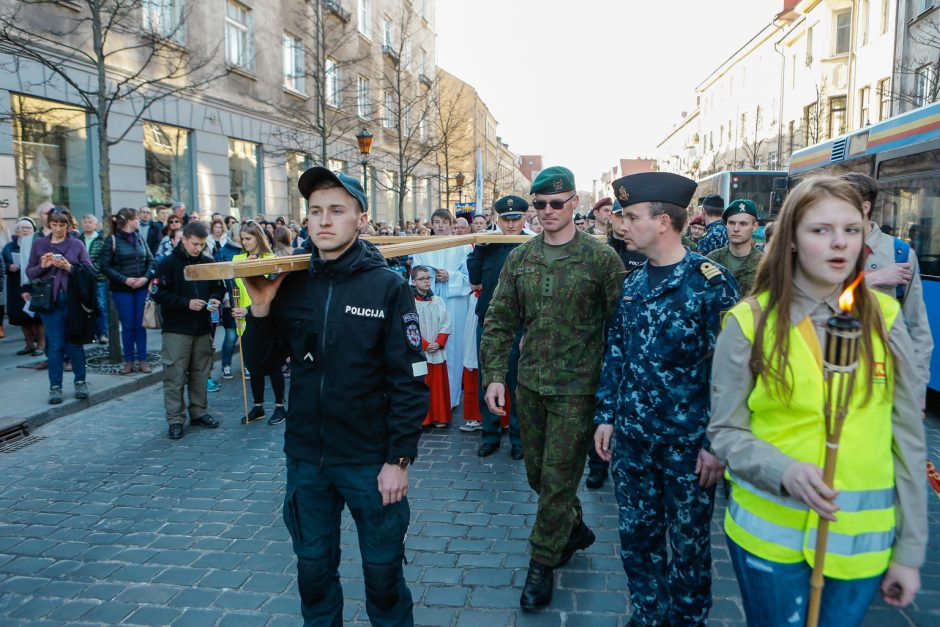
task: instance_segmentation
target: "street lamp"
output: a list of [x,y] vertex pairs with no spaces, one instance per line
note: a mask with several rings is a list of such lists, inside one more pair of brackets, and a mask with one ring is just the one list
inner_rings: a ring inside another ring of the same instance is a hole
[[465,176],[462,172],[455,175],[455,182],[458,189],[458,204],[462,203],[462,191],[465,181]]
[[356,135],[359,150],[361,157],[363,185],[364,196],[368,199],[368,191],[367,187],[368,175],[368,160],[372,145],[374,136],[369,132],[367,128],[363,128],[361,132]]

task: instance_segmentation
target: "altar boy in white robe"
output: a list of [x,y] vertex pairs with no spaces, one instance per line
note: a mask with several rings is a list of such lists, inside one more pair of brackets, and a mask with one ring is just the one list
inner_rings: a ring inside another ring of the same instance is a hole
[[[468,309],[470,288],[466,263],[466,259],[471,250],[471,245],[463,245],[414,255],[412,267],[420,265],[432,269],[432,292],[443,299],[449,313],[452,329],[464,329]],[[464,341],[462,333],[454,333],[447,343],[445,352],[448,369],[451,408],[457,407],[461,400],[461,386],[463,365]],[[451,236],[453,231],[454,216],[447,209],[439,209],[432,214],[432,227],[436,236]]]

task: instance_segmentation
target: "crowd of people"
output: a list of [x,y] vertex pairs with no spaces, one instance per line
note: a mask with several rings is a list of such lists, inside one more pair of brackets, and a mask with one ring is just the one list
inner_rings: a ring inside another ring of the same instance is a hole
[[[251,381],[252,405],[241,422],[262,420],[266,379],[275,396],[269,424],[286,423],[287,486],[283,514],[298,560],[298,586],[305,625],[342,625],[343,599],[338,570],[340,511],[348,505],[359,533],[367,611],[374,624],[413,624],[411,595],[403,577],[404,541],[409,522],[408,477],[422,429],[447,429],[458,406],[463,408],[462,432],[480,432],[479,457],[495,455],[508,434],[510,457],[522,461],[539,503],[529,538],[531,557],[519,603],[534,612],[551,604],[556,571],[595,541],[577,494],[586,463],[588,489],[599,489],[611,475],[619,509],[620,555],[630,588],[631,625],[705,625],[711,605],[711,526],[716,487],[725,477],[731,490],[724,527],[748,622],[753,625],[802,624],[820,521],[827,520],[831,555],[825,561],[820,624],[859,625],[878,590],[886,603],[903,608],[917,594],[926,547],[925,441],[922,419],[932,346],[916,258],[912,247],[870,222],[878,186],[864,174],[808,179],[791,191],[774,223],[761,225],[755,203],[706,195],[690,213],[697,184],[682,176],[657,172],[629,175],[613,182],[614,198],[602,198],[582,217],[573,174],[564,167],[545,168],[532,183],[531,200],[506,195],[480,214],[456,215],[444,209],[403,229],[369,220],[367,199],[357,179],[315,166],[297,184],[310,209],[302,225],[214,217],[206,224],[175,206],[164,224],[148,210],[121,209],[106,237],[83,219],[82,234],[66,208],[40,207],[41,235],[24,219],[3,252],[7,281],[16,276],[23,304],[7,299],[8,314],[22,323],[27,351],[47,350],[52,401],[60,399],[65,357],[71,358],[76,397],[87,396],[82,339],[106,340],[93,319],[73,326],[70,307],[112,294],[121,322],[126,374],[145,368],[147,336],[138,333],[148,295],[161,307],[163,335],[164,397],[170,439],[183,438],[186,426],[219,427],[209,408],[214,333],[222,326],[222,378],[231,379],[234,345],[242,344],[243,375]],[[824,482],[826,357],[827,320],[842,309],[837,298],[851,283],[861,340],[858,367],[832,482]],[[446,236],[477,232],[505,235],[539,234],[523,242],[465,244],[388,260],[360,235],[421,235]],[[310,270],[232,280],[185,280],[189,265],[310,253]],[[41,331],[27,324],[29,303],[41,299]]]

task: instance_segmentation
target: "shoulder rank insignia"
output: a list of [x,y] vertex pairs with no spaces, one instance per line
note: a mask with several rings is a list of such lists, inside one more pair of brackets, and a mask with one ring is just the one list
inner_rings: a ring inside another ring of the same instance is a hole
[[700,271],[706,279],[710,281],[715,278],[721,276],[722,274],[720,270],[717,266],[712,263],[708,262],[703,262],[699,267]]

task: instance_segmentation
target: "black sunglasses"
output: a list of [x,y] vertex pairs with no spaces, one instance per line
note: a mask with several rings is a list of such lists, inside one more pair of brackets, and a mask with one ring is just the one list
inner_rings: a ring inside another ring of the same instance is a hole
[[544,210],[549,204],[554,210],[559,210],[563,209],[566,203],[575,197],[578,193],[574,193],[565,200],[553,200],[549,201],[541,200],[532,200],[532,206],[537,210]]

